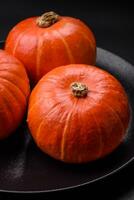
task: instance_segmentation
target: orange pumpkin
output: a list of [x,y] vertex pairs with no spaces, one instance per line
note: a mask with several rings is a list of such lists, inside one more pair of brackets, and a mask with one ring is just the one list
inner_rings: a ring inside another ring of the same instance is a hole
[[31,82],[34,84],[45,74],[49,71],[56,67],[72,63],[79,63],[90,64],[94,65],[96,57],[96,44],[94,36],[89,27],[88,27],[81,21],[77,19],[69,17],[60,16],[53,12],[48,12],[39,17],[35,17],[29,18],[17,24],[10,32],[7,38],[5,46],[5,50],[12,54],[20,60],[22,61],[26,68],[30,78]]
[[8,136],[16,129],[22,120],[22,119],[24,115],[27,103],[27,99],[29,94],[29,83],[27,75],[24,66],[15,58],[9,55],[9,54],[2,50],[0,50],[0,139],[6,138]]
[[53,70],[44,76],[35,87],[33,90],[30,98],[27,121],[33,137],[39,148],[44,152],[57,159],[70,163],[82,163],[98,159],[112,152],[122,141],[125,136],[129,121],[130,112],[129,111],[128,98],[121,84],[110,74],[96,67],[82,64],[73,64],[65,66],[59,67]]

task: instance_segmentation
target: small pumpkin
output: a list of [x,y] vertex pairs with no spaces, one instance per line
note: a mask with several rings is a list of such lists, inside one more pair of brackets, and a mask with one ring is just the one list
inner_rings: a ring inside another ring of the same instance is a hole
[[4,51],[0,49],[0,139],[3,139],[10,135],[19,125],[22,120],[23,117],[26,109],[28,94],[29,96],[29,82],[24,66],[15,58]]
[[49,71],[56,67],[72,63],[79,63],[90,64],[94,65],[96,57],[96,45],[95,38],[90,28],[86,26],[83,22],[77,19],[70,17],[60,16],[53,12],[48,12],[39,17],[34,17],[26,19],[17,24],[10,32],[6,40],[5,47],[6,51],[12,54],[16,57],[21,61],[22,61],[26,68],[30,78],[31,82],[34,84],[45,74]]
[[56,159],[69,163],[84,163],[104,157],[113,151],[122,141],[126,134],[126,130],[128,126],[130,115],[128,100],[126,93],[120,83],[111,75],[105,71],[96,67],[82,64],[72,64],[65,66],[59,67],[53,70],[44,76],[34,88],[30,97],[27,122],[32,135],[39,148],[44,152]]

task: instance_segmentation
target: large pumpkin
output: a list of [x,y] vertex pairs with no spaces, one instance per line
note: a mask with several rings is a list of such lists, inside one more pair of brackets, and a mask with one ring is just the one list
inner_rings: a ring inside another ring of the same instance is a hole
[[53,70],[43,77],[32,91],[29,104],[28,117],[27,121],[33,137],[40,149],[54,158],[70,163],[82,163],[98,159],[112,152],[122,141],[125,135],[129,120],[129,108],[127,95],[119,82],[110,74],[96,67],[80,64],[74,65],[70,65],[59,67]]
[[75,18],[67,17],[60,16],[53,12],[49,12],[39,17],[35,17],[29,18],[17,24],[10,32],[7,38],[5,46],[5,50],[12,54],[16,57],[22,61],[26,68],[30,77],[32,84],[36,83],[41,77],[49,71],[56,67],[72,63],[79,63],[90,64],[94,65],[96,56],[96,44],[94,36],[89,27],[88,27],[81,21]]
[[29,83],[27,75],[24,66],[18,60],[2,50],[0,50],[0,139],[6,138],[9,135],[16,129],[22,120],[23,117],[26,109],[28,94],[29,96]]

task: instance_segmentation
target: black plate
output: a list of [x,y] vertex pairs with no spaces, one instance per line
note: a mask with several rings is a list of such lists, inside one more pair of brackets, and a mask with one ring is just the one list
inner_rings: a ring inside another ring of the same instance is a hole
[[16,133],[6,140],[0,142],[0,191],[11,192],[22,192],[20,193],[29,192],[49,192],[57,190],[62,190],[66,189],[73,188],[94,182],[104,178],[120,170],[134,159],[134,95],[134,68],[129,63],[117,56],[105,50],[98,48],[97,51],[97,65],[113,74],[123,85],[128,95],[132,112],[132,118],[128,132],[128,136],[127,136],[122,144],[110,155],[105,158],[88,164],[82,165],[73,165],[65,164],[59,161],[57,161],[44,154],[37,148],[29,134],[27,127],[25,123],[16,131]]

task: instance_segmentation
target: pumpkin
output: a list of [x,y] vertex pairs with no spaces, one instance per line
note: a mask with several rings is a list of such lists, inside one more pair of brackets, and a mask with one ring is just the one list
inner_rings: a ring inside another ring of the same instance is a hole
[[19,125],[22,120],[23,117],[26,109],[28,94],[29,96],[29,83],[27,75],[24,66],[15,58],[4,51],[0,49],[0,139],[3,139],[10,135]]
[[34,88],[30,97],[27,120],[30,131],[37,145],[42,151],[56,159],[69,163],[84,163],[101,158],[111,153],[123,140],[126,134],[126,130],[128,126],[130,115],[128,100],[126,93],[120,83],[110,74],[96,67],[82,64],[73,64],[60,67],[54,69],[43,77]]
[[34,17],[26,19],[17,24],[10,32],[6,40],[5,46],[5,50],[13,55],[23,62],[23,63],[26,68],[32,84],[34,85],[41,77],[49,71],[56,67],[73,63],[95,64],[96,54],[96,44],[94,36],[90,28],[86,26],[83,22],[75,18],[69,17],[60,16],[53,12],[48,12],[39,17]]

